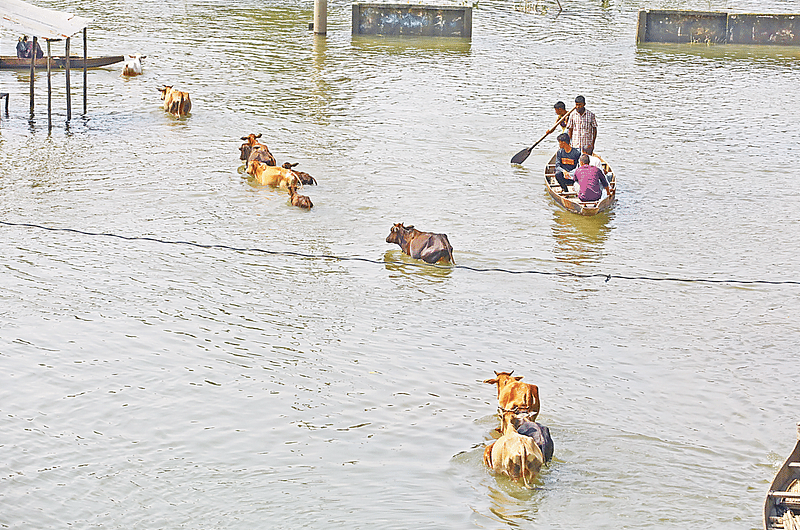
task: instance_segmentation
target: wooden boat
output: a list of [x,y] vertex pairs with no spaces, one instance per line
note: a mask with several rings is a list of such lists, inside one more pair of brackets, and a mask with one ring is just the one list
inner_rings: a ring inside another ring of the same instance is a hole
[[800,421],[797,426],[797,442],[792,452],[778,472],[771,484],[766,497],[764,512],[764,530],[800,530]]
[[604,161],[602,161],[602,170],[608,175],[610,172],[609,183],[609,187],[611,191],[611,195],[602,197],[599,201],[585,202],[580,200],[577,195],[571,188],[569,192],[564,193],[555,177],[556,154],[555,153],[545,168],[545,184],[549,193],[558,204],[567,210],[574,213],[586,216],[592,216],[609,209],[615,200],[616,184],[616,178],[610,166]]
[[[21,70],[30,69],[31,63],[31,58],[19,58],[15,56],[0,56],[0,70],[5,69],[17,69]],[[124,56],[110,56],[88,57],[86,63],[87,68],[98,68],[124,61]],[[63,56],[51,56],[51,69],[64,69],[66,66],[66,58]],[[84,65],[84,60],[82,56],[70,56],[70,69],[83,69]],[[36,59],[35,64],[36,68],[47,68],[47,57]]]

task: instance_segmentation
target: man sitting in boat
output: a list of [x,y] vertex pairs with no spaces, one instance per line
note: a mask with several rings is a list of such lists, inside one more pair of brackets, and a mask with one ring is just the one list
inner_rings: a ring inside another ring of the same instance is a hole
[[578,167],[578,162],[581,154],[580,149],[575,148],[570,145],[570,136],[566,133],[561,133],[557,138],[559,145],[559,149],[556,156],[555,177],[562,189],[563,193],[568,193],[568,186],[574,184],[573,176],[575,171]]
[[611,195],[608,180],[602,170],[590,164],[590,156],[584,153],[580,155],[579,160],[580,166],[574,173],[574,180],[579,188],[578,194],[578,198],[582,201],[592,202],[597,201],[602,197],[602,187],[606,190],[607,194]]

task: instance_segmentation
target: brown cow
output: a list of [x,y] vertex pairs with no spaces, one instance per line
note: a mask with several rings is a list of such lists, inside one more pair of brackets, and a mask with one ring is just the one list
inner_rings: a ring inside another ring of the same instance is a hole
[[177,91],[171,86],[165,85],[158,89],[161,93],[161,98],[164,102],[163,106],[164,110],[178,117],[185,116],[191,111],[192,104],[188,92]]
[[288,187],[291,203],[292,205],[297,207],[309,209],[313,207],[313,204],[309,197],[304,195],[300,195],[296,193],[296,185],[291,183]]
[[523,484],[527,488],[532,488],[534,480],[544,463],[544,457],[541,450],[531,437],[520,435],[516,430],[513,424],[514,413],[506,412],[502,418],[502,436],[487,446],[483,456],[485,465],[496,473],[502,473],[515,480],[521,479]]
[[248,164],[247,173],[253,176],[258,184],[286,189],[291,185],[297,185],[298,180],[295,174],[290,170],[267,165],[257,161],[252,161]]
[[483,383],[493,384],[497,385],[499,411],[501,414],[506,411],[513,412],[524,417],[534,422],[540,410],[540,403],[538,391],[538,386],[520,382],[523,376],[512,377],[513,370],[510,372],[495,372],[496,378],[484,380]]
[[299,164],[286,162],[281,166],[284,168],[290,169],[296,174],[303,185],[313,185],[317,184],[316,180],[309,174],[305,172],[294,170],[293,168]]
[[455,264],[452,253],[453,249],[448,240],[447,235],[418,231],[412,226],[405,227],[401,222],[393,225],[392,229],[386,239],[386,243],[395,243],[399,245],[404,253],[416,259],[421,259],[428,263],[436,263],[440,261],[448,261]]
[[251,160],[256,160],[271,166],[275,166],[278,164],[266,145],[257,140],[262,136],[260,132],[258,135],[252,133],[241,138],[244,142],[240,148],[240,160],[243,160],[247,166]]

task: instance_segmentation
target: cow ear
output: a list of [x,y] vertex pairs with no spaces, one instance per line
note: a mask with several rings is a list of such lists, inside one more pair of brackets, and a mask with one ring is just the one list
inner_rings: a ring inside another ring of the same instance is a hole
[[524,376],[518,376],[514,378],[517,381],[521,381],[519,380],[523,379]]
[[483,381],[484,383],[493,384],[497,384],[497,379],[488,379]]
[[260,134],[255,135],[255,138],[261,138],[262,134],[263,133],[258,133]]

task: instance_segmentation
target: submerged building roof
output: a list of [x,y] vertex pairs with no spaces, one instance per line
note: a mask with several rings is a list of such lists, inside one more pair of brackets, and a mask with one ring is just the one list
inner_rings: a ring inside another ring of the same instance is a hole
[[18,33],[28,34],[45,39],[65,39],[84,29],[92,20],[74,14],[35,6],[20,0],[0,0],[0,26]]

